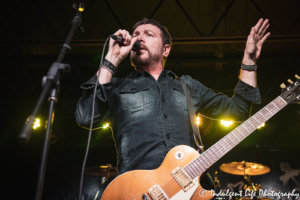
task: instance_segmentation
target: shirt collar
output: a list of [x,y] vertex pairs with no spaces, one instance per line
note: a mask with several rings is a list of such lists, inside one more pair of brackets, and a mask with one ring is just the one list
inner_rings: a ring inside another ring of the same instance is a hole
[[[127,77],[127,78],[131,78],[133,79],[137,77],[138,76],[142,76],[143,74],[146,75],[150,75],[150,73],[148,73],[145,69],[144,73],[140,72],[135,70],[136,71],[134,71],[128,76]],[[165,73],[165,77],[167,75],[172,77],[173,79],[177,79],[179,78],[175,73],[170,70],[167,70],[163,69],[163,72],[162,70],[161,75],[164,75]]]

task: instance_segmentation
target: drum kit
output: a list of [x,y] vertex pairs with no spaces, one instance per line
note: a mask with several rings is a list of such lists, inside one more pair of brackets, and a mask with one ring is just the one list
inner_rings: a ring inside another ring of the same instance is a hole
[[102,177],[102,186],[108,179],[112,179],[116,177],[118,173],[117,172],[117,168],[112,166],[111,164],[109,164],[102,166],[98,166],[85,168],[85,174],[86,174],[94,176],[98,176]]
[[85,169],[85,174],[95,176],[101,177],[101,182],[100,187],[94,198],[94,200],[98,199],[99,193],[102,195],[102,193],[105,188],[118,174],[117,168],[112,166],[111,164],[106,164],[108,165],[90,167],[86,168]]
[[[243,161],[241,162],[234,162],[222,164],[220,167],[220,170],[226,173],[234,175],[239,175],[244,176],[245,180],[250,184],[248,185],[244,184],[244,190],[255,194],[253,199],[258,200],[273,200],[268,198],[261,198],[259,195],[259,190],[262,189],[261,185],[252,183],[250,177],[253,176],[262,175],[270,172],[270,168],[264,165],[256,163]],[[109,182],[113,179],[118,176],[117,168],[112,166],[111,164],[101,166],[89,167],[85,169],[85,174],[101,177],[101,186]],[[215,196],[214,199],[217,200],[226,200],[230,199],[241,200],[251,200],[251,197],[238,198],[234,196],[226,196],[220,195],[222,196]],[[220,190],[220,183],[217,177],[217,170],[215,173],[214,181],[216,193]],[[95,198],[97,198],[98,192]]]
[[[217,200],[230,199],[249,200],[253,199],[260,200],[272,200],[272,199],[260,197],[259,194],[259,190],[262,189],[261,185],[256,183],[256,184],[252,183],[251,179],[251,175],[252,176],[262,175],[267,173],[270,172],[270,168],[264,165],[256,163],[243,161],[241,162],[234,162],[222,164],[220,167],[220,170],[226,173],[234,175],[239,175],[244,176],[244,178],[248,183],[249,185],[245,184],[243,189],[249,193],[247,194],[255,194],[251,197],[242,197],[240,196],[239,198],[235,196],[231,197],[218,196],[216,196],[213,198]],[[219,188],[220,191],[220,184],[218,179],[217,178],[217,172],[216,170],[214,184],[215,182],[216,192]]]

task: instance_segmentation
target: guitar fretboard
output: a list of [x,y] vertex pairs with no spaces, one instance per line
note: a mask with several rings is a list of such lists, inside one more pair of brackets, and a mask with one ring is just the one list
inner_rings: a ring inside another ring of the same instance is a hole
[[287,105],[287,103],[279,96],[274,100],[255,114],[243,123],[212,146],[203,153],[200,156],[184,167],[184,169],[192,179],[196,178],[198,176],[211,166],[218,160],[238,144],[249,135],[256,130],[258,126],[259,126],[265,122]]

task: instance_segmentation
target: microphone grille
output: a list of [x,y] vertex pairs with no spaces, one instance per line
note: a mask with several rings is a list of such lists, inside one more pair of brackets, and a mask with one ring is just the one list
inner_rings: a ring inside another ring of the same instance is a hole
[[132,51],[139,51],[140,47],[140,44],[137,40],[133,46]]

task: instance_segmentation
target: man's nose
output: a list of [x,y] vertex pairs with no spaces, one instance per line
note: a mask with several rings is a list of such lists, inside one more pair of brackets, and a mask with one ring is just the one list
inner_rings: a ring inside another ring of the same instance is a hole
[[144,42],[144,34],[141,34],[139,35],[137,40],[140,42]]

